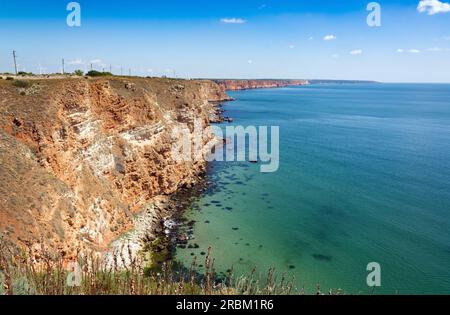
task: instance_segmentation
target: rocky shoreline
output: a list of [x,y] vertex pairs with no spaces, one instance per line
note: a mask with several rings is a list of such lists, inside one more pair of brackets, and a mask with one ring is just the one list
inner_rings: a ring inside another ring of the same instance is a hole
[[144,207],[142,211],[135,216],[132,230],[126,233],[111,243],[110,248],[104,256],[105,265],[109,268],[117,269],[126,268],[136,263],[143,267],[158,269],[162,263],[169,261],[172,257],[177,246],[182,246],[187,244],[188,240],[193,239],[192,229],[181,229],[186,224],[192,226],[194,222],[185,222],[182,216],[185,210],[189,209],[195,198],[207,189],[208,183],[204,174],[199,175],[199,182],[190,188],[182,187],[177,192],[170,196],[159,198],[155,202]]
[[[141,212],[134,217],[132,229],[111,243],[110,247],[104,256],[104,262],[108,268],[126,268],[137,262],[143,267],[154,269],[159,269],[162,264],[172,259],[177,247],[187,247],[188,241],[194,239],[193,230],[194,222],[187,222],[183,217],[184,212],[189,209],[198,198],[210,188],[212,183],[207,179],[207,170],[198,174],[194,184],[182,187],[169,196],[161,196],[151,203],[145,206]],[[235,100],[229,97],[221,101],[210,102],[214,107],[209,119],[209,123],[216,123],[233,122],[232,118],[224,116],[225,111],[223,107],[223,103]],[[223,142],[223,138],[218,140]]]

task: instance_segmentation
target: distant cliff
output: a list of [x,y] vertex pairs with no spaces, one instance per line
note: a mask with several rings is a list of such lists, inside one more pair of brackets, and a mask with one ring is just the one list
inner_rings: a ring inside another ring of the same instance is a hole
[[290,86],[299,86],[309,84],[308,80],[286,80],[268,79],[246,80],[240,80],[229,79],[225,80],[213,80],[218,84],[226,90],[244,90],[248,89],[269,88],[274,88]]

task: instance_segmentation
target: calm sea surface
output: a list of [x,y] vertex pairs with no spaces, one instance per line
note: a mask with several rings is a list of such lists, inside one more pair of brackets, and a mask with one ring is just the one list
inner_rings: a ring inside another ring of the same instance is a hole
[[190,220],[195,220],[194,239],[189,244],[199,244],[199,249],[177,249],[176,258],[188,265],[192,260],[192,253],[202,260],[201,252],[211,246],[218,271],[224,272],[232,266],[237,275],[248,273],[255,265],[262,274],[270,267],[295,277],[295,285],[313,294],[318,282],[324,290],[341,288],[350,293],[371,293],[366,283],[368,262],[378,262],[381,266],[381,287],[375,290],[380,293],[450,293],[450,85],[390,84],[356,84],[352,85],[323,85],[242,91],[229,93],[237,101],[225,104],[226,114],[235,119],[233,125],[280,126],[280,167],[277,172],[268,174],[258,172],[260,165],[246,162],[213,162],[210,176],[217,187],[203,196],[185,216]]

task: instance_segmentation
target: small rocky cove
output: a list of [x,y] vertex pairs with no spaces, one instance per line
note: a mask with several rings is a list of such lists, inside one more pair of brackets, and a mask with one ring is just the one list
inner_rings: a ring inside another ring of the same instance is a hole
[[212,187],[212,182],[207,179],[206,173],[199,174],[199,181],[194,185],[180,188],[178,191],[170,196],[162,198],[154,203],[144,207],[143,211],[136,215],[134,219],[134,228],[130,231],[122,235],[111,244],[110,248],[105,256],[106,265],[110,267],[126,267],[132,264],[133,261],[141,260],[144,266],[152,270],[158,270],[162,264],[172,259],[177,247],[182,248],[198,248],[193,231],[193,227],[196,221],[187,221],[183,215],[185,210],[195,208],[195,201]]

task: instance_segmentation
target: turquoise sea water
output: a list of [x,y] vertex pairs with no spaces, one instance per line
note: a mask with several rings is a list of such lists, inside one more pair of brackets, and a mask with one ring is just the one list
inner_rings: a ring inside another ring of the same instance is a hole
[[277,172],[268,174],[259,173],[259,165],[246,162],[213,162],[210,174],[217,187],[197,201],[198,209],[187,210],[186,217],[197,222],[194,227],[195,239],[190,242],[200,244],[200,249],[177,249],[176,258],[189,265],[193,253],[201,260],[201,253],[211,246],[217,269],[222,272],[233,266],[235,273],[248,273],[255,265],[261,273],[271,267],[294,276],[296,286],[313,293],[318,282],[325,293],[330,288],[341,288],[350,293],[370,293],[366,280],[368,262],[378,262],[381,266],[381,287],[374,292],[393,294],[398,293],[450,293],[450,85],[388,84],[357,84],[353,85],[322,85],[243,91],[228,93],[237,100],[225,104],[226,114],[235,119],[233,125],[280,125],[280,167]]

